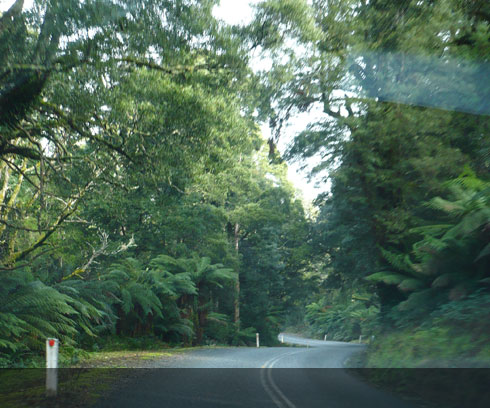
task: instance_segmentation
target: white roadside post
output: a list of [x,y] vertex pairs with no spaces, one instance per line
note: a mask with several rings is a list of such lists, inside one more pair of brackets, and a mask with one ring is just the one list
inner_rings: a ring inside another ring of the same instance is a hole
[[46,341],[46,369],[47,367],[46,376],[46,396],[53,397],[57,395],[57,384],[58,380],[57,375],[58,362],[59,344],[59,339],[49,338]]
[[259,333],[256,333],[256,347],[258,348],[260,347],[259,338]]
[[362,339],[362,335],[360,335],[359,338],[359,344],[361,344]]
[[324,337],[324,341],[327,341],[327,334],[325,334]]
[[281,343],[284,343],[284,335],[281,335]]

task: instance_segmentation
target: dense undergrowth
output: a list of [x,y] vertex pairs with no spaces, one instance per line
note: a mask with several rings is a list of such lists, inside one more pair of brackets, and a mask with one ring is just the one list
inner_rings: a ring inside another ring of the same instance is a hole
[[307,324],[301,330],[316,338],[322,338],[326,333],[329,340],[358,341],[360,335],[362,340],[368,347],[361,360],[355,364],[369,368],[384,368],[459,367],[490,367],[490,347],[488,341],[490,334],[487,322],[490,317],[490,295],[479,292],[462,299],[444,304],[417,322],[412,319],[406,320],[396,320],[397,312],[393,310],[391,325],[386,324],[376,312],[368,318],[360,321],[358,314],[351,312],[357,308],[342,308],[338,306],[333,310],[327,309],[318,315],[316,320],[311,319],[312,307],[309,308],[310,313],[307,317]]

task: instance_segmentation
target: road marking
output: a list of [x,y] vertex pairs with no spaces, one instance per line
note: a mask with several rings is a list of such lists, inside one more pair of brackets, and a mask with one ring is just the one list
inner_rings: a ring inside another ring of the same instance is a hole
[[260,372],[260,379],[263,387],[271,399],[278,408],[283,408],[285,407],[281,399],[280,394],[278,397],[267,381],[270,381],[266,371],[270,371],[269,365],[277,359],[290,354],[291,353],[284,353],[279,356],[276,356],[268,360],[264,363]]
[[278,408],[296,408],[295,404],[290,401],[279,388],[275,382],[272,377],[272,369],[277,362],[282,358],[291,355],[299,353],[303,351],[295,351],[281,354],[272,358],[267,361],[262,365],[260,374],[262,386],[269,395],[272,400]]
[[289,408],[296,408],[296,407],[284,394],[279,388],[275,382],[272,377],[272,370],[273,366],[281,357],[277,358],[279,359],[274,360],[274,362],[272,362],[267,370],[267,377],[269,381],[270,385],[271,385],[278,395],[286,404]]

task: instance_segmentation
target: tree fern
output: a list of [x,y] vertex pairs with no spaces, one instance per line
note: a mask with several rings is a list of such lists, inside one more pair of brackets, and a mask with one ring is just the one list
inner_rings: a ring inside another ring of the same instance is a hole
[[380,271],[366,277],[366,280],[374,282],[382,282],[386,284],[393,285],[397,285],[401,283],[407,277],[403,275],[395,272]]
[[387,260],[389,264],[401,271],[411,273],[414,271],[412,263],[408,254],[400,253],[396,253],[380,247],[381,255]]
[[[404,312],[409,316],[422,318],[427,310],[441,304],[463,298],[485,284],[485,279],[489,277],[488,258],[490,252],[486,230],[490,224],[490,194],[489,183],[478,179],[473,175],[464,176],[446,183],[448,190],[448,198],[435,197],[427,205],[440,213],[440,218],[445,223],[436,223],[411,229],[411,233],[424,236],[413,244],[413,255],[419,261],[411,266],[419,275],[403,278],[404,273],[379,272],[369,276],[367,280],[398,286],[400,290],[410,293],[407,299],[398,304],[393,313]],[[391,265],[395,266],[402,272],[409,271],[407,258],[397,256],[382,250],[383,255]],[[397,315],[397,319],[406,319],[400,315]]]
[[79,279],[70,279],[54,286],[57,290],[70,296],[70,303],[74,309],[78,312],[78,317],[76,321],[80,333],[84,333],[91,337],[109,331],[115,323],[116,318],[112,306],[116,301],[115,291],[116,287],[113,282],[107,281],[91,280],[87,281]]
[[6,272],[3,278],[5,284],[0,287],[0,337],[0,353],[6,352],[6,349],[17,350],[25,348],[40,349],[44,347],[45,338],[50,337],[60,338],[62,342],[69,344],[73,342],[73,337],[77,334],[76,321],[80,313],[72,306],[73,298],[56,290],[33,278],[29,272],[25,271]]
[[[160,316],[162,305],[156,293],[158,289],[158,282],[155,281],[153,276],[143,266],[139,261],[133,258],[127,258],[112,265],[107,274],[101,277],[105,280],[110,280],[117,283],[118,287],[116,294],[119,298],[121,311],[127,316],[131,314],[137,318],[140,322],[144,322],[149,314]],[[138,307],[141,311],[137,312]]]

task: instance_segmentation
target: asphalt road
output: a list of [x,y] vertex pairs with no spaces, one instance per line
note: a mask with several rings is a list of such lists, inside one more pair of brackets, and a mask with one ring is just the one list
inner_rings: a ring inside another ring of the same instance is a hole
[[243,407],[292,408],[312,407],[331,408],[410,408],[408,404],[389,394],[376,390],[357,379],[341,368],[346,360],[354,353],[362,349],[363,345],[305,339],[290,335],[284,335],[285,342],[306,347],[280,347],[204,349],[186,353],[176,359],[156,361],[151,369],[146,369],[123,387],[110,394],[98,403],[97,408],[156,407],[188,408]]

